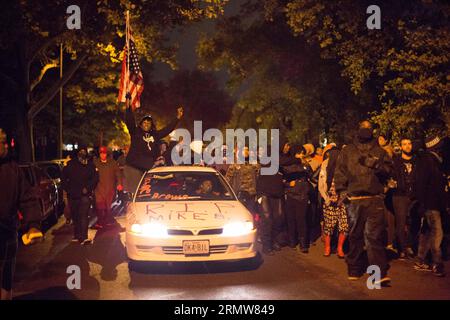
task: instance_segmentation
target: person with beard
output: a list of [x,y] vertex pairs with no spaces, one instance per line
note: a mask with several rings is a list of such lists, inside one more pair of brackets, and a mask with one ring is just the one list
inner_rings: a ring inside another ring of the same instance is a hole
[[158,156],[159,149],[157,143],[172,132],[175,128],[183,115],[183,108],[181,107],[177,109],[177,114],[176,119],[171,122],[164,128],[160,130],[156,130],[155,124],[152,116],[148,114],[141,118],[137,127],[135,121],[133,112],[130,105],[130,98],[127,94],[127,105],[128,105],[125,116],[125,122],[131,138],[131,145],[126,160],[126,164],[124,169],[125,183],[125,191],[134,193],[141,178],[144,172],[152,168],[155,160]]
[[[419,174],[417,178],[417,192],[420,209],[422,216],[421,230],[419,238],[419,245],[417,257],[417,261],[414,268],[419,271],[431,271],[436,276],[441,277],[445,276],[444,267],[442,260],[441,243],[443,239],[442,217],[447,214],[446,208],[445,191],[446,179],[442,167],[443,162],[442,153],[442,140],[437,136],[433,137],[428,137],[425,142],[426,151],[420,154],[418,161],[419,163]],[[426,259],[429,252],[431,252],[432,264],[428,264]]]
[[23,173],[16,162],[9,157],[7,138],[5,133],[0,127],[0,204],[1,202],[0,211],[0,300],[12,300],[12,289],[18,244],[18,211],[20,211],[23,217],[21,224],[27,231],[22,238],[25,244],[30,244],[43,236],[40,230],[41,218],[38,199],[33,193],[31,187]]
[[88,238],[88,217],[93,195],[99,179],[99,175],[93,162],[88,157],[87,147],[83,145],[80,145],[76,154],[63,170],[62,175],[62,188],[67,192],[69,205],[74,227],[74,234],[72,242],[78,242],[83,245],[87,245],[92,243],[92,240]]
[[413,152],[411,139],[404,137],[400,140],[401,154],[393,156],[393,178],[395,182],[395,187],[393,191],[393,203],[395,218],[395,233],[397,241],[397,246],[399,257],[400,259],[411,258],[415,255],[413,249],[412,251],[413,241],[411,237],[410,226],[407,222],[411,220],[411,213],[416,201],[416,195],[417,158]]
[[321,166],[318,188],[321,195],[324,200],[323,206],[324,226],[323,230],[324,238],[324,256],[328,258],[331,254],[331,240],[334,230],[337,225],[339,234],[338,239],[337,255],[341,259],[345,257],[343,247],[348,231],[348,225],[347,212],[344,204],[338,204],[338,196],[335,190],[334,175],[338,157],[340,152],[335,143],[329,143],[324,150],[324,160]]
[[346,256],[349,280],[357,280],[365,273],[367,265],[365,258],[365,249],[366,251],[369,265],[375,265],[380,268],[381,278],[375,281],[377,285],[386,286],[391,280],[388,276],[388,265],[384,243],[385,220],[384,215],[385,210],[384,201],[384,187],[392,171],[392,161],[388,154],[378,144],[373,135],[373,126],[370,121],[365,120],[359,123],[357,135],[353,142],[344,148],[338,158],[335,173],[335,188],[339,196],[338,204],[349,202],[348,208],[349,228],[349,250]]
[[310,199],[312,192],[312,186],[309,180],[312,175],[312,170],[308,163],[302,159],[303,155],[302,150],[302,146],[298,145],[293,145],[290,151],[292,155],[290,159],[284,159],[281,165],[281,169],[285,183],[286,216],[289,246],[296,249],[302,253],[308,253],[310,244]]

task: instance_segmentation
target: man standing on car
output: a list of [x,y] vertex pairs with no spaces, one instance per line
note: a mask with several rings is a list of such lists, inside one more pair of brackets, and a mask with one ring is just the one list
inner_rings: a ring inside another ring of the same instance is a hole
[[87,147],[80,145],[77,153],[64,169],[63,169],[62,180],[63,189],[67,192],[74,228],[74,236],[71,242],[78,242],[84,245],[91,244],[92,240],[88,238],[88,219],[89,211],[92,201],[93,192],[98,182],[98,174],[92,161],[88,160],[88,156]]
[[385,251],[384,240],[385,221],[384,214],[384,186],[392,171],[392,161],[388,154],[378,144],[373,135],[373,126],[368,120],[360,122],[356,138],[353,142],[343,149],[338,158],[335,174],[335,185],[336,191],[339,195],[339,203],[349,201],[348,211],[349,219],[349,250],[346,258],[349,280],[358,280],[366,271],[366,265],[364,257],[365,248],[367,252],[369,265],[376,265],[381,270],[381,278],[376,282],[383,286],[391,282],[387,274],[389,268]]
[[131,142],[130,149],[126,158],[126,164],[124,169],[125,181],[125,191],[134,193],[141,178],[144,172],[152,168],[158,155],[159,149],[156,143],[173,131],[183,115],[183,108],[181,107],[177,109],[177,114],[176,119],[171,122],[164,128],[160,130],[156,130],[155,122],[151,115],[146,115],[141,118],[137,126],[135,120],[133,112],[130,105],[129,93],[127,96],[127,105],[128,105],[125,116],[125,122],[131,138]]
[[115,221],[111,212],[111,206],[116,194],[116,190],[121,191],[123,190],[122,181],[122,176],[117,162],[113,158],[108,156],[108,151],[107,147],[103,146],[99,148],[99,158],[94,160],[94,163],[99,176],[99,181],[95,189],[95,195],[97,219],[96,228],[100,229],[106,226],[113,225]]
[[33,194],[30,186],[17,164],[8,157],[8,147],[6,135],[0,127],[0,211],[0,300],[12,300],[12,285],[18,244],[17,240],[18,236],[18,210],[22,213],[24,219],[22,223],[27,231],[25,238],[31,240],[31,236],[43,237],[39,230],[41,219],[38,200]]

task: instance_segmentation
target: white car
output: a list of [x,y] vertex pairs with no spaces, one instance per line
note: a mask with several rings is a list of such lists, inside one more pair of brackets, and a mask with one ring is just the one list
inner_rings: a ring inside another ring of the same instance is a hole
[[256,231],[253,221],[253,216],[238,200],[232,189],[220,173],[211,168],[190,166],[176,166],[172,167],[160,167],[148,171],[143,176],[127,212],[126,241],[126,247],[128,258],[132,261],[209,261],[249,259],[256,256]]

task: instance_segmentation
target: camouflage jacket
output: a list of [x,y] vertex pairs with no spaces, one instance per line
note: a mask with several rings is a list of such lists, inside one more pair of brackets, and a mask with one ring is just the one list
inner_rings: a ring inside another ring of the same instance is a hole
[[256,195],[256,181],[260,167],[260,164],[231,164],[226,173],[226,178],[237,195],[241,191],[245,191],[252,195]]

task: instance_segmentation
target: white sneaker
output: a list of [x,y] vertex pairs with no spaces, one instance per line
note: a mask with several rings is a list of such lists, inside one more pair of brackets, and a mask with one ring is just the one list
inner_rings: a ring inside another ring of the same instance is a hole
[[81,244],[82,245],[91,245],[92,244],[92,240],[90,239],[86,239],[82,241]]

